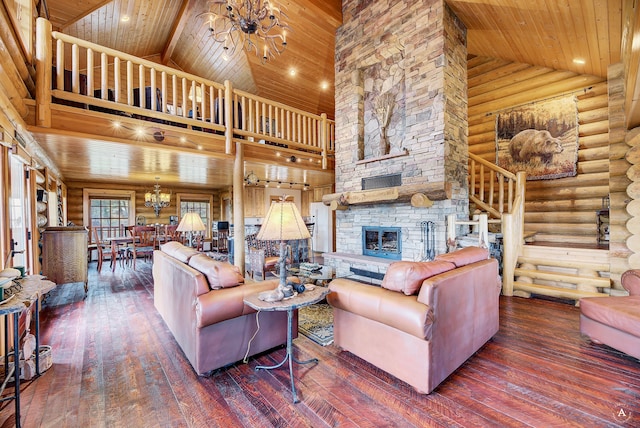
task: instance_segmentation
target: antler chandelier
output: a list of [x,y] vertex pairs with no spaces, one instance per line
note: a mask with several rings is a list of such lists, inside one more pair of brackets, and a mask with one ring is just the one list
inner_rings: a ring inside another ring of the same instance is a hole
[[212,37],[219,43],[224,43],[225,54],[233,54],[239,46],[249,52],[255,53],[261,60],[263,64],[281,54],[287,46],[286,33],[289,27],[283,20],[288,18],[284,12],[268,0],[214,0],[209,3],[209,11],[202,14],[208,18],[207,22]]

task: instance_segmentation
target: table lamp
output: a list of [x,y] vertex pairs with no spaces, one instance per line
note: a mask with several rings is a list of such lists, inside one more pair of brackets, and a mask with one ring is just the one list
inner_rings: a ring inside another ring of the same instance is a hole
[[206,229],[204,224],[201,218],[198,213],[194,212],[188,212],[181,220],[176,230],[180,232],[188,232],[188,244],[191,248],[193,245],[192,237],[194,231],[203,231]]
[[291,286],[286,284],[286,241],[290,240],[309,239],[310,235],[308,230],[295,204],[291,201],[287,201],[285,196],[281,201],[272,203],[261,227],[256,237],[257,240],[280,241],[280,253],[278,262],[279,266],[279,284],[276,289],[260,293],[259,299],[265,301],[274,302],[293,295],[293,291]]

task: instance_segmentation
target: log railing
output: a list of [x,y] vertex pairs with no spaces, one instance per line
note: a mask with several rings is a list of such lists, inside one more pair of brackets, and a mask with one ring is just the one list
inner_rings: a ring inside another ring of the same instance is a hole
[[328,120],[326,114],[316,115],[306,112],[239,90],[233,90],[233,103],[241,110],[243,119],[242,123],[234,125],[234,133],[252,138],[254,142],[264,143],[266,141],[298,151],[322,155],[323,164],[326,169],[326,154],[334,151],[334,126],[333,121]]
[[290,154],[317,157],[327,168],[327,157],[334,152],[335,123],[324,115],[315,115],[235,89],[228,80],[222,84],[61,33],[51,31],[51,24],[43,18],[38,18],[36,36],[36,122],[38,126],[50,127],[52,97],[71,105],[109,113],[148,119],[171,125],[209,131],[224,136],[226,153],[232,154],[234,142],[250,144],[264,143],[277,145]]
[[512,211],[513,203],[517,193],[516,188],[517,179],[516,174],[510,172],[476,155],[469,153],[469,198],[473,202],[481,209],[487,212],[494,218],[500,219],[503,213]]
[[493,217],[500,220],[503,239],[503,294],[510,297],[513,293],[514,274],[518,258],[521,253],[524,242],[524,211],[526,176],[525,172],[512,173],[475,155],[469,153],[469,199],[475,203],[476,207],[488,213]]

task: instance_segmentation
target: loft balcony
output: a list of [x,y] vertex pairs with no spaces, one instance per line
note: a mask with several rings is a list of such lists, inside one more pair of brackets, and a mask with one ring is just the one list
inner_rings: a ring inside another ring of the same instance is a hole
[[233,88],[232,82],[216,82],[51,30],[48,20],[38,18],[36,40],[37,51],[35,100],[24,100],[27,109],[26,122],[33,134],[73,134],[82,138],[100,139],[128,144],[154,144],[179,151],[198,150],[215,157],[232,159],[241,144],[245,160],[274,164],[304,160],[304,169],[333,171],[335,123],[324,114],[316,115]]

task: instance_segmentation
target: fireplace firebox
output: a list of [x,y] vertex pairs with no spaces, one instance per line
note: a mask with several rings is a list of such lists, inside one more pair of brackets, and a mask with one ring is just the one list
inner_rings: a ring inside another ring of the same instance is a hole
[[401,260],[401,228],[397,227],[362,226],[363,251],[363,255],[367,255],[372,256],[397,260]]

